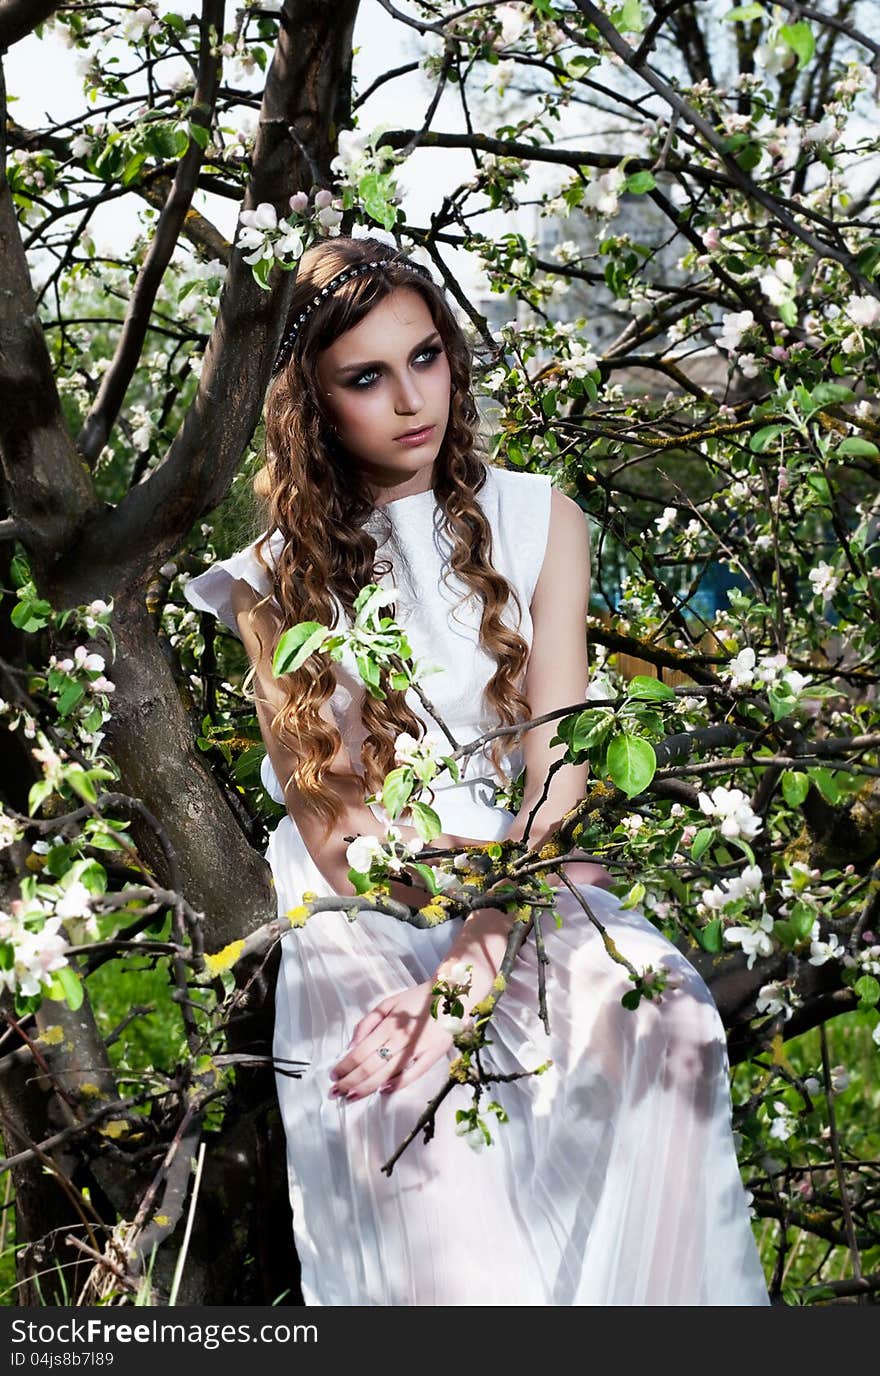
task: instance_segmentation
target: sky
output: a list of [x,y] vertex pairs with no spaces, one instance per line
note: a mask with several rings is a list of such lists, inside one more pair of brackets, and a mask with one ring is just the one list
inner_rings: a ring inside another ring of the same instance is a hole
[[[29,37],[13,47],[4,60],[9,95],[18,97],[11,106],[11,115],[26,128],[53,126],[82,114],[92,115],[106,103],[103,97],[93,105],[85,99],[76,69],[78,51],[68,48],[58,36],[48,30],[44,38]],[[419,35],[397,22],[373,0],[363,0],[355,29],[356,63],[359,90],[364,90],[384,71],[424,55],[426,45]],[[451,188],[473,175],[473,164],[466,151],[434,149],[415,153],[401,169],[398,180],[404,196],[403,209],[410,223],[427,225],[438,200],[438,186]],[[413,73],[386,84],[363,107],[360,127],[420,127],[431,96],[431,87],[422,73]],[[105,246],[117,252],[122,236],[130,242],[139,229],[137,211],[144,203],[134,195],[115,199],[95,213],[91,225],[98,252]],[[234,234],[238,206],[229,199],[198,192],[194,203],[230,241]],[[444,256],[467,291],[482,291],[479,268],[469,256],[444,249]],[[435,128],[462,132],[465,126],[458,102],[450,92],[444,95],[433,124]],[[534,234],[534,214],[524,210],[514,217],[495,215],[494,226]],[[265,78],[258,68],[252,78],[236,78],[231,84],[259,91]],[[158,12],[192,12],[181,0],[157,0]],[[234,5],[227,6],[227,32],[234,20]],[[479,222],[489,231],[494,220],[487,216]]]

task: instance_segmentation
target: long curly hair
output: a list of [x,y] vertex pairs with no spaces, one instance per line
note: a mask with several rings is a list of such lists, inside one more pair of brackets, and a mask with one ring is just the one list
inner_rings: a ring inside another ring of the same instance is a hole
[[[350,621],[358,592],[392,568],[388,561],[377,561],[377,541],[364,524],[376,510],[362,478],[334,433],[317,378],[317,355],[362,320],[376,304],[400,286],[422,294],[444,345],[451,374],[451,401],[447,429],[434,466],[434,497],[451,543],[450,567],[482,601],[480,643],[497,664],[483,698],[499,725],[512,726],[529,718],[529,703],[519,687],[529,653],[525,639],[501,620],[510,596],[523,614],[515,589],[491,566],[492,530],[475,497],[486,481],[486,463],[478,452],[477,411],[471,388],[471,358],[468,344],[439,287],[428,276],[397,266],[404,256],[377,239],[337,237],[310,247],[301,258],[285,332],[331,278],[363,262],[382,260],[383,267],[348,280],[308,315],[266,395],[263,464],[254,481],[255,494],[266,506],[266,534],[255,549],[265,568],[286,627],[311,619],[335,628],[340,603]],[[294,672],[278,679],[289,699],[272,719],[272,729],[297,761],[290,780],[325,825],[325,841],[339,822],[344,805],[332,782],[352,778],[330,769],[341,741],[338,731],[321,709],[336,688],[332,659],[319,651]],[[364,692],[360,716],[366,733],[361,756],[363,775],[355,774],[366,795],[379,792],[386,774],[395,767],[395,739],[401,731],[421,739],[426,728],[383,673],[384,701]],[[500,759],[522,736],[518,734],[492,741],[487,752],[502,785],[510,782]],[[264,547],[277,531],[284,537],[274,561],[263,556]]]

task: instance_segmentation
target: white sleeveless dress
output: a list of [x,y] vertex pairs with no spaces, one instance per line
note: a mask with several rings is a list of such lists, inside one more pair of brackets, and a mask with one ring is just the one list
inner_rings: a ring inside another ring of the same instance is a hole
[[[553,1071],[491,1087],[509,1117],[505,1125],[487,1116],[494,1143],[477,1152],[455,1133],[455,1109],[471,1107],[472,1095],[459,1085],[442,1104],[433,1141],[415,1138],[388,1177],[380,1170],[446,1079],[446,1058],[404,1089],[351,1102],[329,1098],[331,1068],[342,1058],[358,1021],[385,997],[431,978],[461,929],[458,921],[423,931],[371,910],[351,922],[340,912],[319,913],[284,938],[276,996],[275,1055],[309,1062],[300,1079],[276,1077],[286,1134],[289,1182],[304,1301],[308,1306],[765,1305],[769,1302],[733,1141],[725,1031],[708,988],[689,961],[638,910],[623,910],[609,891],[583,884],[579,891],[635,967],[664,965],[672,976],[663,998],[628,1011],[619,1002],[631,984],[570,892],[557,892],[562,926],[545,917],[549,1038],[538,1018],[535,944],[529,936],[497,1011],[486,1064],[502,1074],[536,1067],[552,1057]],[[467,593],[445,561],[450,547],[432,491],[398,499],[385,507],[394,538],[377,552],[392,561],[398,620],[406,627],[415,660],[443,669],[424,680],[424,690],[461,744],[497,724],[483,709],[482,693],[495,665],[478,644],[479,606]],[[531,645],[530,603],[546,549],[551,487],[547,476],[490,468],[478,500],[492,527],[492,563],[517,590],[525,611],[519,631]],[[483,840],[504,838],[514,814],[494,804],[495,778],[485,756],[477,755],[459,784],[437,788],[435,804],[445,831]],[[303,891],[330,893],[290,815],[278,822],[265,853],[274,875],[280,915],[301,902]],[[244,578],[265,595],[272,590],[250,546],[187,583],[190,604],[214,613],[236,632],[229,596],[233,579]],[[360,683],[353,661],[333,665],[338,682],[331,705],[356,769],[361,762]],[[430,731],[438,730],[410,689],[406,699]],[[283,797],[267,759],[262,779],[274,799]],[[516,751],[506,758],[515,778],[523,759]],[[518,625],[511,599],[504,619]]]

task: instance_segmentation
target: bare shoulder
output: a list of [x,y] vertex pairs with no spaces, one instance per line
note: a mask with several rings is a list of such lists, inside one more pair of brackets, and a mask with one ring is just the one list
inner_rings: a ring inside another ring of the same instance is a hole
[[566,587],[577,591],[577,595],[589,589],[590,573],[590,546],[589,527],[585,513],[574,500],[553,486],[551,493],[549,525],[546,551],[533,597],[533,607],[549,600],[555,600]]

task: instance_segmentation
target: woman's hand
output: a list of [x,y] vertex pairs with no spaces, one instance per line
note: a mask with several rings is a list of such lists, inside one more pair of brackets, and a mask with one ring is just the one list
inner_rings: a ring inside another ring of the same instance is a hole
[[[386,998],[360,1020],[355,1029],[351,1047],[330,1073],[335,1082],[329,1097],[343,1096],[349,1099],[360,1099],[376,1091],[389,1092],[419,1079],[442,1056],[448,1056],[453,1047],[453,1038],[431,1014],[433,981],[423,983]],[[386,1046],[392,1054],[386,1058],[378,1056],[379,1049]]]

